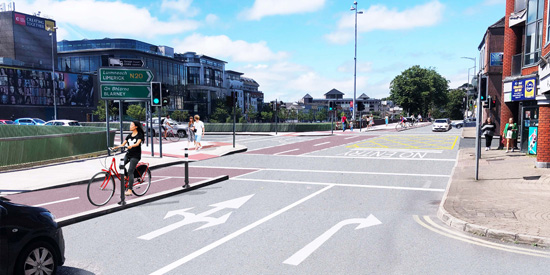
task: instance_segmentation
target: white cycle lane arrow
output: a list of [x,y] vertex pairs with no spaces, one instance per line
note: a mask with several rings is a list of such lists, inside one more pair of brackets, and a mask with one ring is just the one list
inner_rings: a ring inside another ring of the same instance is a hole
[[294,254],[289,258],[282,263],[292,265],[299,265],[303,261],[316,250],[325,242],[329,239],[335,234],[342,228],[347,225],[354,224],[360,224],[354,229],[356,230],[376,225],[382,224],[376,217],[371,214],[366,219],[364,218],[349,219],[340,222],[331,228],[300,250]]
[[187,212],[195,207],[170,211],[165,215],[164,219],[179,215],[184,217],[184,219],[178,222],[169,225],[139,237],[139,239],[150,240],[174,230],[186,225],[201,222],[207,223],[202,226],[195,229],[198,230],[221,224],[225,223],[228,219],[232,212],[230,212],[219,218],[210,217],[208,216],[227,208],[232,209],[238,209],[248,201],[254,194],[246,196],[226,201],[210,205],[214,208],[196,215],[195,213]]

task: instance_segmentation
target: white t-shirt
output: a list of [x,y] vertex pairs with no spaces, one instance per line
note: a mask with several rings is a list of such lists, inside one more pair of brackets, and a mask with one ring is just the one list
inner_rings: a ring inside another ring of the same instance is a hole
[[197,121],[199,122],[194,122],[194,126],[196,130],[196,131],[195,135],[199,136],[203,134],[204,129],[204,125],[202,121]]

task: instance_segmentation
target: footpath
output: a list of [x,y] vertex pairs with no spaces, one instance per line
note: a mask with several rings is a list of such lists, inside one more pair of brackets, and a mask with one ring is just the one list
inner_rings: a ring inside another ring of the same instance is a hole
[[[535,168],[535,157],[517,151],[507,153],[503,150],[495,150],[498,146],[498,139],[492,141],[492,150],[484,151],[485,140],[482,140],[482,149],[479,164],[478,182],[475,178],[475,171],[476,161],[475,148],[460,149],[458,155],[458,161],[449,184],[438,211],[438,218],[451,227],[474,234],[504,241],[550,247],[550,169]],[[463,138],[475,138],[475,127],[463,128]]]

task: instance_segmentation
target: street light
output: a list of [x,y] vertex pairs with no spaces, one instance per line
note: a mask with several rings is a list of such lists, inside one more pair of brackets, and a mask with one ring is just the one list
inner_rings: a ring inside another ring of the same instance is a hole
[[52,46],[52,74],[51,78],[52,82],[52,86],[54,101],[54,120],[57,120],[57,106],[56,95],[56,91],[54,83],[55,68],[54,55],[54,33],[58,28],[59,27],[54,27],[52,28],[50,27],[46,30],[50,32],[49,35],[51,36]]
[[356,76],[357,46],[357,14],[363,14],[363,12],[357,10],[357,1],[354,1],[353,5],[351,6],[350,10],[355,12],[355,47],[354,66],[354,92],[353,105],[353,109],[352,120],[355,120],[356,102]]
[[[481,102],[480,98],[479,89],[478,88],[477,104],[476,125],[476,160],[475,175],[475,179],[476,181],[480,178],[478,177],[479,173],[479,161],[481,153],[481,146],[480,141],[481,143],[480,134],[481,112]],[[460,58],[469,59],[473,61],[474,61],[474,74],[477,75],[476,68],[476,58],[464,57]],[[480,81],[477,82],[480,83]]]

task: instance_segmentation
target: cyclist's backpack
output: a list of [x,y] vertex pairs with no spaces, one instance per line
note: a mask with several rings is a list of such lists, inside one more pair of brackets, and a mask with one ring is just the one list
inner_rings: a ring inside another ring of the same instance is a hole
[[141,178],[141,177],[145,172],[147,168],[147,165],[141,164],[143,163],[138,163],[138,165],[134,171],[134,178]]

